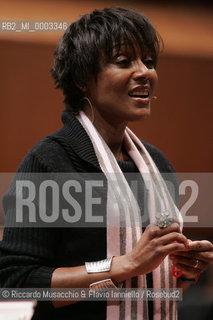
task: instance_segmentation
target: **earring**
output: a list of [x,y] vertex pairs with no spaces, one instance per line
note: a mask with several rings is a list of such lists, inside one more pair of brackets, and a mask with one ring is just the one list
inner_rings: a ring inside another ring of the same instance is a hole
[[85,99],[87,101],[91,109],[91,114],[92,118],[91,121],[93,125],[94,121],[94,109],[91,102],[88,97],[83,97],[85,98],[82,98],[80,102],[84,101]]
[[153,96],[152,99],[157,100],[159,98],[157,96]]

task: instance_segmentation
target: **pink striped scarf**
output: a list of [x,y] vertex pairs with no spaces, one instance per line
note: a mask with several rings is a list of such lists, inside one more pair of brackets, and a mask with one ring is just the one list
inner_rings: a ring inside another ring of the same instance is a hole
[[[78,119],[86,131],[92,143],[101,168],[108,181],[107,208],[107,256],[118,256],[130,252],[142,235],[142,228],[141,213],[137,202],[116,160],[110,149],[86,115],[81,111]],[[179,219],[182,228],[182,218],[180,213],[172,199],[165,183],[160,173],[151,157],[141,142],[128,127],[126,128],[124,138],[124,144],[126,151],[135,163],[143,179],[148,190],[148,204],[149,218],[151,223],[155,223],[155,213],[167,210]],[[124,320],[130,320],[149,319],[148,312],[148,304],[147,300],[143,300],[133,301],[130,299],[120,302],[107,302],[107,320],[114,320],[119,319]],[[153,288],[176,288],[176,280],[171,273],[171,263],[167,256],[162,263],[153,271]],[[154,320],[177,320],[176,302],[171,300],[153,300],[153,307]],[[134,282],[134,287],[147,289],[146,275],[139,275]],[[131,278],[125,281],[125,288],[131,288],[132,284]]]

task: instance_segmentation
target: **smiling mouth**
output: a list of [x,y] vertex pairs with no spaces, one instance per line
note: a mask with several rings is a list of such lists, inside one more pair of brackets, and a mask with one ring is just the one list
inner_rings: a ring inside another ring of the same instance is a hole
[[137,93],[129,94],[130,97],[135,98],[139,98],[144,99],[149,98],[149,92],[143,92],[145,93],[137,92],[139,93],[135,92]]
[[147,85],[145,86],[138,86],[132,89],[128,94],[131,98],[148,99],[150,95],[150,89]]

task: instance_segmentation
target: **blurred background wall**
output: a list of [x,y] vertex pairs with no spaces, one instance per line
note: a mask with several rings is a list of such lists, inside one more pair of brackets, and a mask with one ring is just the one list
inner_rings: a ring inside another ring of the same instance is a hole
[[[213,172],[212,129],[213,110],[212,99],[213,67],[213,13],[212,6],[206,1],[172,1],[168,2],[158,1],[92,1],[88,0],[68,1],[14,1],[0,1],[0,20],[67,20],[71,23],[80,15],[91,11],[96,8],[103,8],[109,6],[122,6],[134,8],[142,11],[148,16],[164,40],[165,49],[159,60],[158,68],[159,82],[157,93],[158,99],[152,103],[152,116],[148,121],[141,123],[131,123],[130,126],[140,138],[156,146],[164,152],[175,168],[177,172]],[[37,141],[61,127],[60,115],[63,108],[63,97],[61,92],[54,89],[54,85],[49,72],[52,66],[53,58],[53,52],[62,33],[12,33],[0,32],[0,172],[14,172],[24,156]],[[198,235],[213,240],[213,233],[211,228],[196,231],[186,230],[191,237]],[[0,194],[4,193],[9,183],[7,176],[2,174],[1,179]],[[2,211],[0,207],[0,225],[4,220]],[[212,271],[207,277],[212,280]]]
[[[78,1],[0,1],[0,18],[18,20],[67,20],[71,22],[79,16],[94,9],[112,5],[117,5],[135,8],[144,12],[151,20],[163,38],[165,46],[164,53],[160,56],[158,68],[159,82],[157,94],[159,100],[153,101],[151,118],[147,121],[130,125],[141,138],[159,147],[167,156],[178,172],[204,172],[213,171],[213,153],[211,148],[213,111],[212,103],[213,45],[212,33],[213,25],[213,15],[210,8],[193,6],[179,5],[172,1],[172,5],[149,1]],[[60,127],[60,114],[63,109],[63,100],[62,93],[54,89],[54,85],[49,72],[51,68],[53,59],[53,52],[62,33],[6,33],[0,32],[0,139],[1,147],[0,172],[14,171],[23,157],[33,144],[50,132]]]

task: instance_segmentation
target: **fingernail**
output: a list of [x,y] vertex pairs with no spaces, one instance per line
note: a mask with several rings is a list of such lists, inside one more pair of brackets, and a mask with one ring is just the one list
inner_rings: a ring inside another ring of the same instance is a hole
[[176,227],[179,227],[179,224],[176,222],[175,222],[172,224]]

